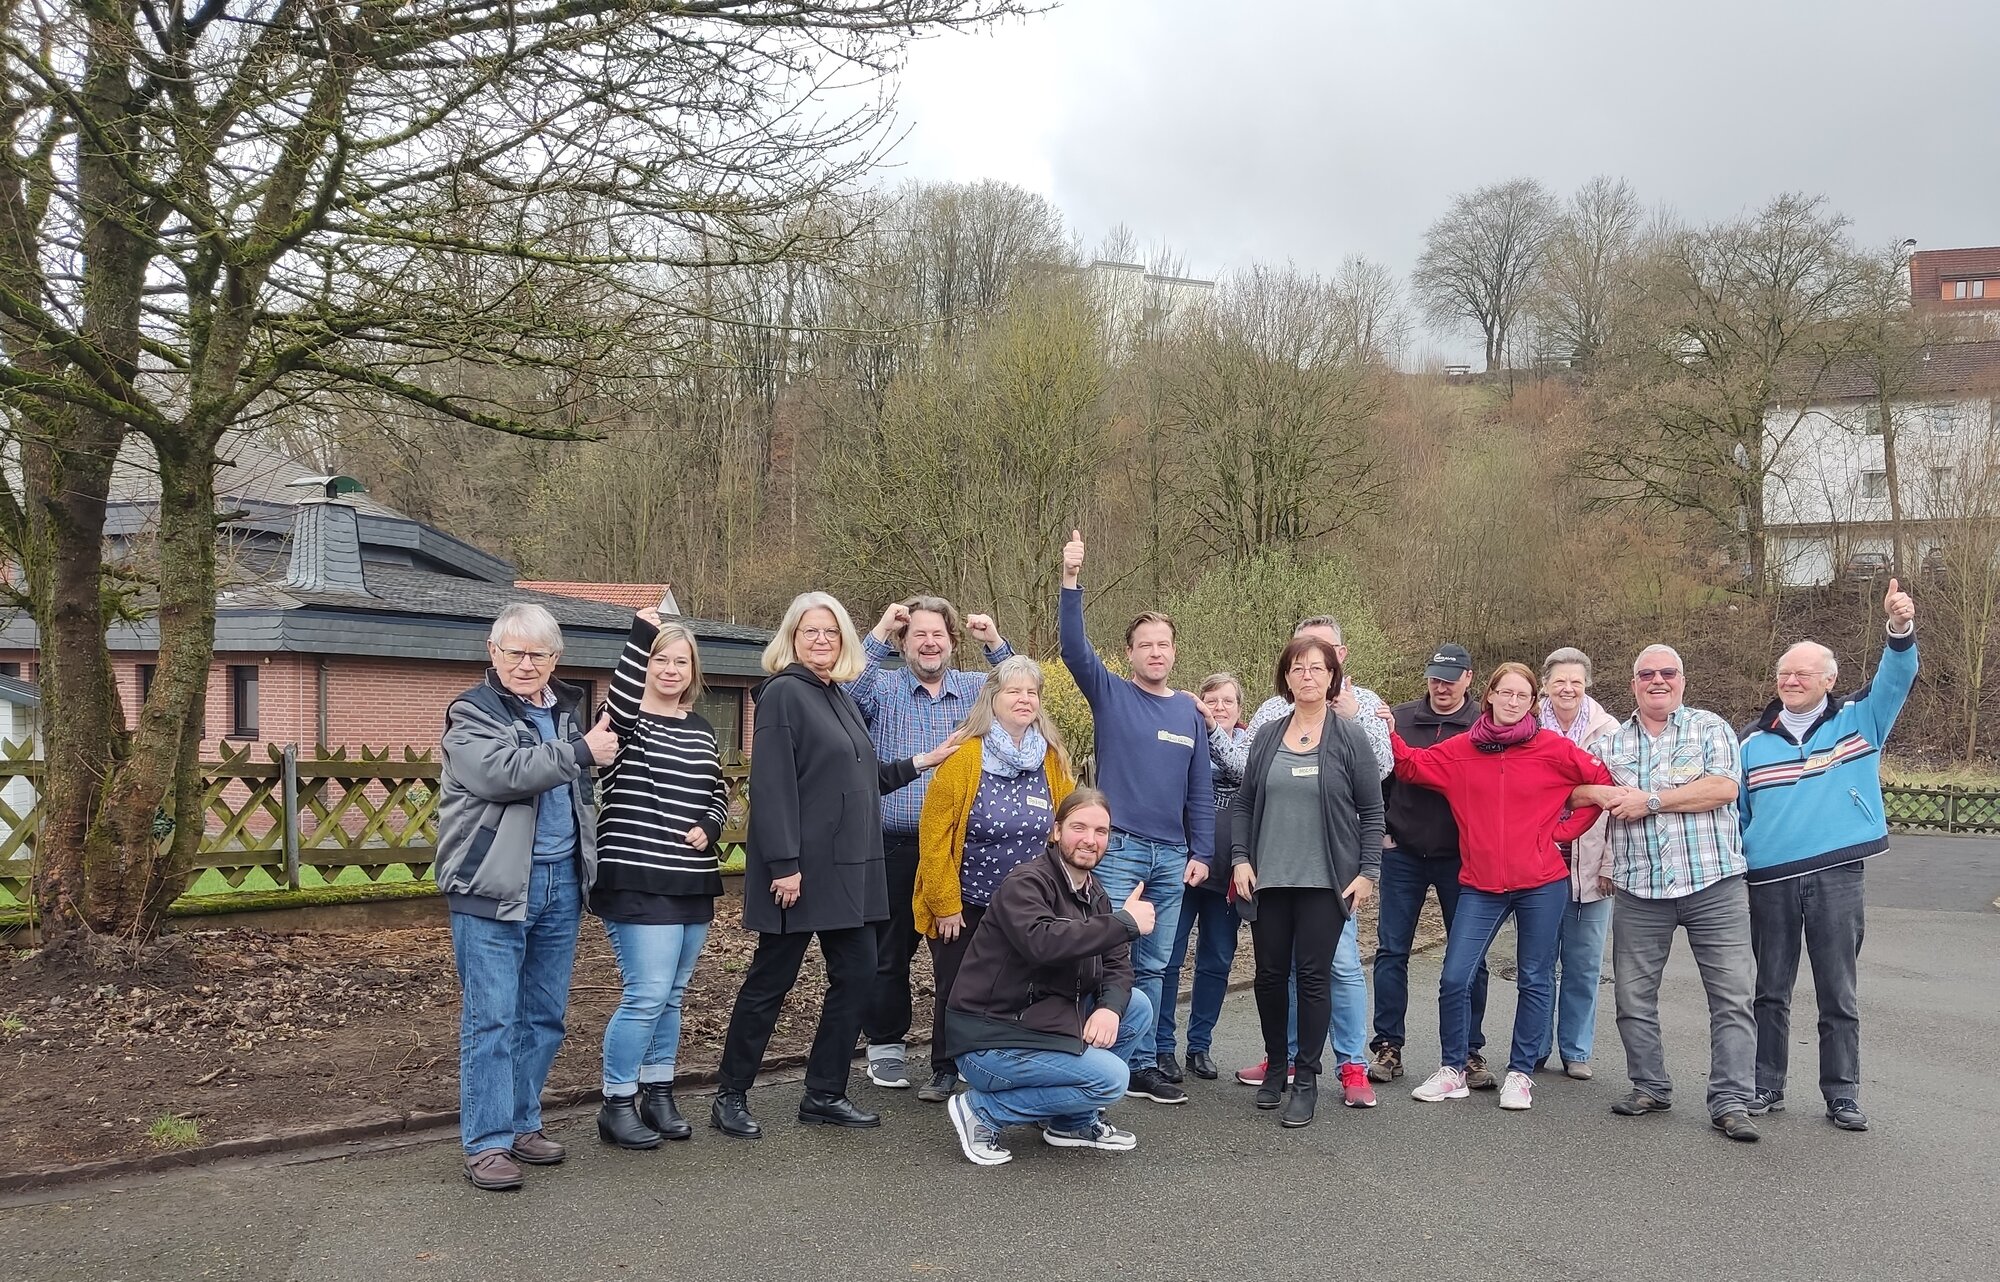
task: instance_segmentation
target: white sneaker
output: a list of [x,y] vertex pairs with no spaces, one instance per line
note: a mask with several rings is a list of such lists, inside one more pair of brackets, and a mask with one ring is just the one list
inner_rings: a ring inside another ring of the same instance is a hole
[[962,1151],[968,1160],[981,1166],[996,1166],[1011,1161],[1013,1154],[1000,1143],[998,1133],[979,1120],[966,1096],[958,1093],[947,1102],[947,1113],[961,1144]]
[[1109,1123],[1100,1115],[1095,1118],[1090,1127],[1082,1131],[1066,1131],[1051,1125],[1044,1125],[1043,1138],[1047,1144],[1057,1147],[1084,1147],[1115,1151],[1128,1151],[1137,1147],[1136,1136]]
[[1426,1102],[1437,1102],[1449,1099],[1460,1099],[1469,1097],[1466,1075],[1463,1071],[1441,1065],[1430,1077],[1411,1091],[1412,1098]]
[[1498,1105],[1501,1109],[1522,1111],[1532,1108],[1533,1081],[1529,1075],[1514,1071],[1509,1071],[1500,1090]]

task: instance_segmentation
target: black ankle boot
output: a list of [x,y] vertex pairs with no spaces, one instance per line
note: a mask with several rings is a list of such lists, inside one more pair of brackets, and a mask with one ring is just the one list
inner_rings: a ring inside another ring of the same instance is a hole
[[1261,1110],[1270,1110],[1278,1108],[1283,1099],[1284,1087],[1267,1076],[1266,1080],[1257,1087],[1254,1098],[1254,1106]]
[[724,1090],[718,1093],[712,1105],[711,1124],[728,1136],[744,1139],[755,1139],[761,1137],[761,1128],[751,1115],[747,1107],[745,1092]]
[[1281,1113],[1281,1125],[1290,1128],[1304,1127],[1312,1121],[1316,1105],[1317,1095],[1316,1074],[1308,1070],[1298,1068],[1294,1075],[1293,1083]]
[[804,1123],[858,1129],[873,1128],[881,1125],[880,1115],[858,1108],[847,1096],[808,1090],[803,1095],[799,1108],[799,1120]]
[[597,1120],[598,1133],[603,1142],[625,1149],[644,1150],[656,1148],[662,1141],[662,1136],[642,1121],[637,1109],[635,1096],[604,1098]]
[[647,1126],[669,1140],[685,1140],[691,1137],[692,1128],[679,1111],[673,1093],[673,1082],[640,1083],[639,1117]]

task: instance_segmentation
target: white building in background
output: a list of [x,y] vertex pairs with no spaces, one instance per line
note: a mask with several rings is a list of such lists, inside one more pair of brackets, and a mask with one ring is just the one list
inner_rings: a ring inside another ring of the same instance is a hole
[[1088,266],[1092,287],[1104,305],[1107,330],[1114,345],[1122,348],[1163,335],[1177,317],[1213,294],[1216,283],[1212,280],[1150,272],[1143,264],[1099,259]]
[[[0,774],[0,879],[4,879],[17,900],[24,898],[29,872],[30,845],[19,838],[19,821],[32,813],[39,797],[33,780],[22,775]],[[17,753],[24,744],[30,749],[30,758],[42,758],[42,709],[38,685],[14,675],[0,672],[0,743]]]
[[1763,500],[1767,564],[1780,585],[1796,587],[1825,585],[1845,573],[1885,572],[1893,554],[1881,387],[1887,384],[1908,549],[1920,567],[1932,567],[1955,528],[1963,531],[1969,518],[2000,517],[2000,340],[1936,344],[1912,356],[1908,368],[1880,380],[1872,360],[1830,370],[1809,401],[1768,405],[1764,421],[1768,465]]

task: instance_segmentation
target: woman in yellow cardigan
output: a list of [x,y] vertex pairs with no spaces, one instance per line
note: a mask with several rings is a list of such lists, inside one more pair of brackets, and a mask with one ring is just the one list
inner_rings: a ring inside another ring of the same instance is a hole
[[941,1054],[944,1011],[959,966],[999,883],[1015,866],[1043,852],[1051,836],[1055,809],[1075,786],[1072,764],[1057,729],[1042,707],[1043,670],[1032,658],[1017,655],[1000,662],[981,689],[964,724],[962,745],[935,770],[922,808],[919,830],[919,857],[913,900],[915,926],[928,937],[934,968],[932,1080],[917,1096],[930,1103],[947,1101],[958,1083],[954,1064]]

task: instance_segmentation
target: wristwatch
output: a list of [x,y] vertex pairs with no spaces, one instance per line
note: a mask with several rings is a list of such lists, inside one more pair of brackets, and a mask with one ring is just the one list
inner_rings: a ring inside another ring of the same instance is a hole
[[1649,792],[1646,803],[1648,814],[1658,814],[1662,806],[1661,798],[1657,792]]

